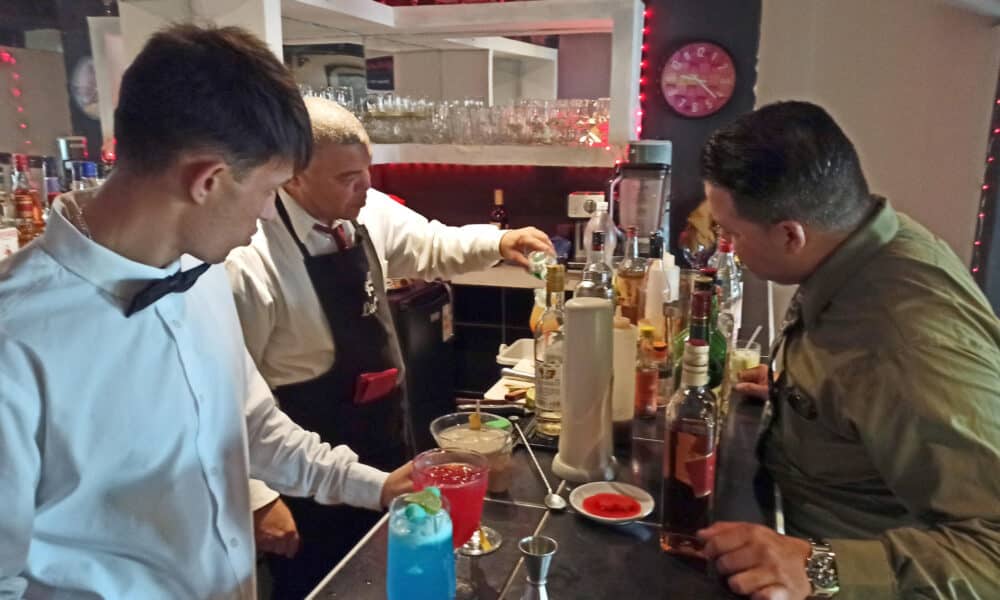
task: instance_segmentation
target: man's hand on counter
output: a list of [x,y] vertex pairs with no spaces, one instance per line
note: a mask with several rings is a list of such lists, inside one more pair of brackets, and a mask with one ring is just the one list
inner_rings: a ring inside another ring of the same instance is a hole
[[293,558],[300,548],[300,537],[293,517],[287,506],[280,498],[254,511],[253,515],[255,543],[258,551],[276,554],[289,558]]
[[380,502],[383,507],[388,507],[389,503],[398,495],[410,492],[414,490],[414,486],[411,476],[413,469],[413,463],[410,461],[390,473],[388,477],[383,485],[380,496]]
[[765,401],[768,399],[769,389],[767,379],[768,369],[766,365],[759,365],[755,368],[745,370],[739,373],[740,382],[735,385],[734,389],[738,392]]
[[526,268],[530,267],[528,256],[532,251],[541,251],[555,256],[555,249],[549,237],[543,232],[533,227],[527,227],[509,231],[501,238],[499,251],[501,255],[505,260],[516,263]]
[[748,523],[720,521],[698,532],[698,537],[706,543],[705,553],[709,560],[714,560],[719,574],[726,577],[730,589],[737,594],[751,596],[753,600],[805,600],[813,590],[806,574],[805,563],[811,552],[811,544],[803,539],[782,535],[765,526]]

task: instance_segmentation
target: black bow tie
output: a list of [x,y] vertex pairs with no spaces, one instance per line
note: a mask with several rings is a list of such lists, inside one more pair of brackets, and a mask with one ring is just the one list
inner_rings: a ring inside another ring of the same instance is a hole
[[186,271],[180,271],[168,277],[152,281],[146,287],[136,294],[125,312],[125,316],[129,317],[151,305],[164,296],[171,293],[183,293],[192,287],[197,280],[211,265],[208,263],[204,263]]

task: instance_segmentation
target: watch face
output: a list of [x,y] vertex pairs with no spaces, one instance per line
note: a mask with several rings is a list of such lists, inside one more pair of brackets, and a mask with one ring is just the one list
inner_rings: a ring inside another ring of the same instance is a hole
[[715,44],[707,42],[698,42],[684,45],[670,56],[662,72],[661,81],[661,90],[668,104],[679,114],[686,117],[704,117],[715,113],[725,106],[732,97],[735,86],[735,68],[731,57],[727,51]]

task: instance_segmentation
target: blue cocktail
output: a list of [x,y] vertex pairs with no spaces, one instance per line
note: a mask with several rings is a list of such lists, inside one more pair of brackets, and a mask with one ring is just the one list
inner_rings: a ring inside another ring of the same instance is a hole
[[389,521],[387,583],[388,600],[449,600],[455,598],[455,559],[452,541],[452,527],[447,499],[441,497],[437,488],[428,488],[420,493],[409,494],[395,498],[389,507]]

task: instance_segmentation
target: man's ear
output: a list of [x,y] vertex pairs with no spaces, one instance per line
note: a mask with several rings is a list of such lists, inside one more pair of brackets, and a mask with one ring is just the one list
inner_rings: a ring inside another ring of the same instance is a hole
[[190,199],[196,204],[202,205],[206,203],[213,193],[217,192],[223,182],[223,177],[231,175],[231,167],[221,159],[205,159],[193,160],[182,165],[182,175],[184,179],[185,187],[188,191]]
[[786,253],[792,255],[797,254],[804,249],[807,241],[807,233],[803,225],[796,221],[787,220],[780,222],[773,226],[773,231],[776,231],[780,238],[781,247],[785,250]]

